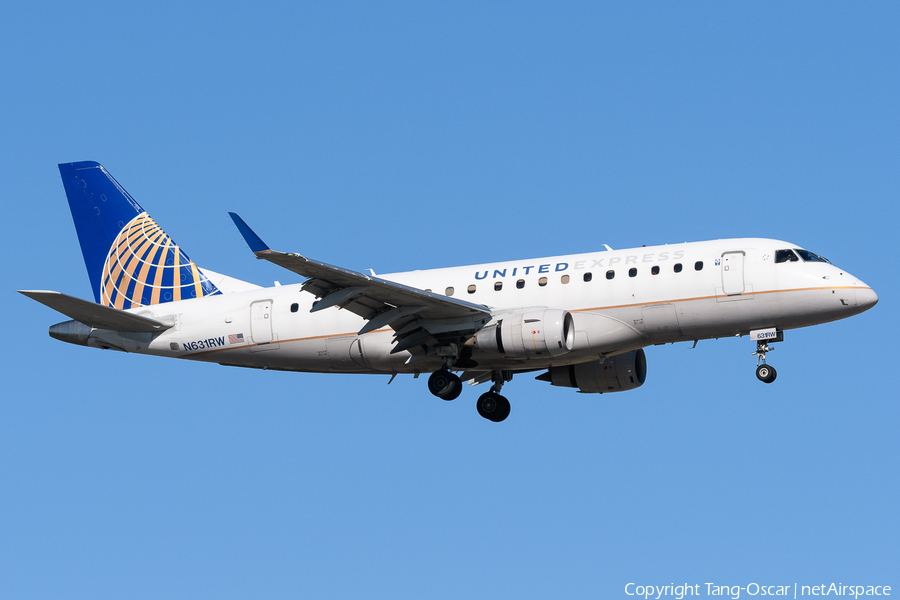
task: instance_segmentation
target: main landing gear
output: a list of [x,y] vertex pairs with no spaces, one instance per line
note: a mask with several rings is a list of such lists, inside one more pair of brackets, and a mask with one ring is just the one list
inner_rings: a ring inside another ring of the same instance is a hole
[[429,377],[428,384],[429,391],[434,395],[444,400],[448,401],[456,399],[460,395],[462,388],[462,383],[459,377],[445,368],[435,372]]
[[[490,374],[493,384],[490,390],[479,397],[476,403],[476,408],[480,416],[493,422],[501,422],[509,416],[511,408],[509,401],[503,396],[499,392],[505,382],[511,380],[513,374],[508,371],[501,371]],[[456,399],[460,395],[462,388],[462,382],[458,376],[450,371],[448,366],[433,373],[429,378],[428,383],[429,391],[437,397],[447,401]]]
[[501,422],[509,416],[511,408],[508,399],[499,393],[504,383],[512,379],[512,373],[509,371],[495,371],[490,375],[493,382],[491,389],[479,397],[476,403],[476,408],[480,416],[493,422]]
[[507,418],[510,414],[511,406],[508,399],[496,392],[493,388],[479,397],[476,403],[476,408],[479,414],[484,418],[494,422],[501,422]]
[[753,354],[758,356],[758,365],[756,369],[756,375],[759,380],[765,383],[771,383],[776,379],[777,373],[775,368],[766,364],[766,354],[773,350],[765,341],[761,340],[757,342],[757,350]]

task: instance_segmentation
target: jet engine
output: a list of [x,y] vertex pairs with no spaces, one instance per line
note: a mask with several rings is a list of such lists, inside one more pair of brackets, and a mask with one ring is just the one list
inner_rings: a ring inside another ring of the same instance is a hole
[[575,342],[575,330],[572,317],[567,310],[553,309],[537,309],[530,311],[506,315],[501,319],[478,332],[474,339],[474,346],[478,352],[500,355],[511,358],[530,358],[559,356],[572,350]]
[[594,361],[565,366],[553,367],[535,379],[549,382],[555,386],[578,388],[581,393],[600,393],[626,391],[640,387],[645,381],[647,368],[645,355],[643,349],[607,358],[602,361]]

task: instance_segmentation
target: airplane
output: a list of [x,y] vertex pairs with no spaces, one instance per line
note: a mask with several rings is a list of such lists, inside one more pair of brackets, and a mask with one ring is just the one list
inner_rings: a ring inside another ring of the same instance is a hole
[[94,302],[51,291],[19,291],[72,319],[49,327],[54,339],[84,346],[259,369],[305,372],[388,375],[429,373],[428,390],[436,397],[450,401],[460,396],[464,384],[492,383],[476,402],[477,413],[492,422],[502,422],[510,413],[510,402],[499,392],[516,375],[540,372],[535,379],[586,393],[620,392],[641,387],[647,375],[645,346],[747,335],[756,345],[757,379],[772,384],[777,370],[765,361],[772,343],[783,341],[785,331],[850,317],[872,308],[879,300],[872,288],[819,255],[785,241],[757,238],[729,239],[613,250],[607,246],[598,252],[380,275],[344,269],[297,254],[272,250],[236,213],[228,213],[253,254],[305,278],[303,283],[262,287],[197,266],[100,163],[87,161],[58,165],[94,294]]

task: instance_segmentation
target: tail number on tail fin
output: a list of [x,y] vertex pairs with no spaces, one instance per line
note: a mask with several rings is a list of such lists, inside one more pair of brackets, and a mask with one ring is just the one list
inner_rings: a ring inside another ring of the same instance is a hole
[[194,351],[225,346],[225,336],[220,337],[210,338],[207,339],[185,343],[183,345],[185,351]]

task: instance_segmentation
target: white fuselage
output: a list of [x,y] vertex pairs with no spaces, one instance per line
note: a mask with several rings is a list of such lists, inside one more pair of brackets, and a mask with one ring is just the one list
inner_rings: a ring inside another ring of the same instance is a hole
[[[760,328],[791,329],[841,319],[864,311],[878,300],[868,285],[837,267],[824,262],[775,262],[775,250],[797,248],[794,244],[768,239],[747,238],[681,244],[379,275],[388,280],[490,307],[493,318],[533,308],[565,309],[575,317],[576,343],[572,351],[553,357],[518,358],[483,352],[475,344],[471,355],[479,370],[534,369],[581,362],[654,344],[741,335]],[[387,373],[429,372],[440,367],[444,360],[433,354],[412,360],[409,351],[390,354],[394,332],[389,327],[358,336],[366,321],[349,311],[331,308],[310,314],[315,298],[298,284],[263,288],[151,306],[130,311],[157,319],[174,319],[175,326],[161,334],[126,334],[94,330],[87,344],[133,352],[248,367],[318,372]]]

